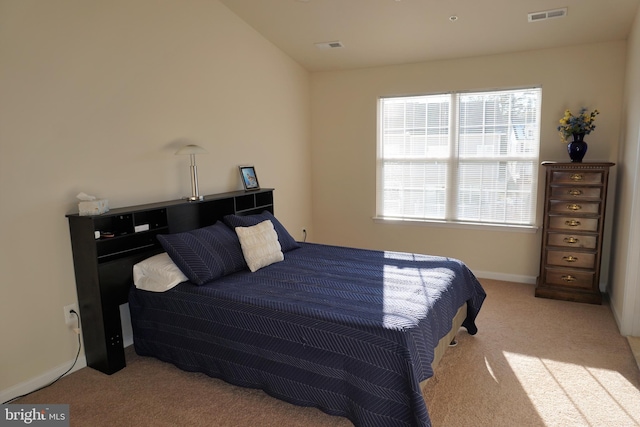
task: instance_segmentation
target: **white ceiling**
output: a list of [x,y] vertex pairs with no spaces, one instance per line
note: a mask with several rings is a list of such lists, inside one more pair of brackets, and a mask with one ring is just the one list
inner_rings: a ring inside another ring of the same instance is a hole
[[[270,41],[311,72],[366,67],[493,54],[626,39],[632,25],[640,0],[219,0]],[[567,17],[538,22],[528,23],[527,13],[568,7]],[[317,49],[314,43],[340,41],[346,46],[340,49]],[[459,18],[453,22],[448,18],[453,15]]]

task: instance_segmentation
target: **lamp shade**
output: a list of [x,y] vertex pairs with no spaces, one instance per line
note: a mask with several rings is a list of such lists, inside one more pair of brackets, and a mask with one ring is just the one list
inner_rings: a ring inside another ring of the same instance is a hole
[[197,145],[193,144],[189,144],[184,146],[178,150],[175,154],[178,155],[185,155],[202,154],[206,154],[207,152],[205,149]]

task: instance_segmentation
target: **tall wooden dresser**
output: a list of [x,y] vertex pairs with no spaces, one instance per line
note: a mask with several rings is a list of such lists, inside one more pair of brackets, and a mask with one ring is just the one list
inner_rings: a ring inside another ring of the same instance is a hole
[[546,172],[544,222],[540,269],[535,296],[596,304],[600,304],[602,299],[599,284],[603,234],[606,205],[609,170],[615,163],[567,163],[543,162]]

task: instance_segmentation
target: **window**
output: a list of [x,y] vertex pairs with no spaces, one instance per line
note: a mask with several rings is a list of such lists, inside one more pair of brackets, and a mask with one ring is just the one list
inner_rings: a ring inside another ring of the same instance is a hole
[[541,92],[540,88],[529,89],[382,98],[379,105],[377,212],[378,218],[516,225],[534,225],[538,168]]

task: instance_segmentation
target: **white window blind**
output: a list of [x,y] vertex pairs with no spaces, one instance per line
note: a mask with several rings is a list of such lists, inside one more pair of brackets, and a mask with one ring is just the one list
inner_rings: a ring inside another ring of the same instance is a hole
[[541,91],[538,87],[528,89],[386,98],[380,99],[379,110],[377,216],[384,218],[523,225],[534,225],[539,145]]

